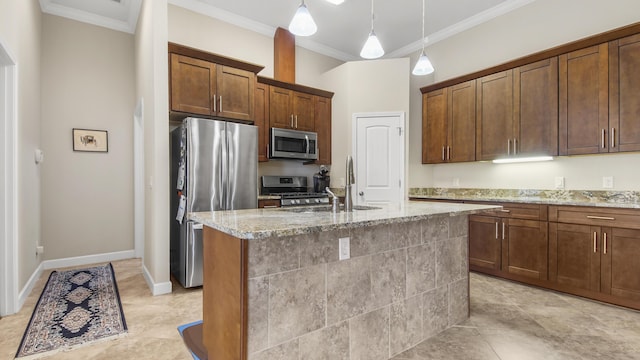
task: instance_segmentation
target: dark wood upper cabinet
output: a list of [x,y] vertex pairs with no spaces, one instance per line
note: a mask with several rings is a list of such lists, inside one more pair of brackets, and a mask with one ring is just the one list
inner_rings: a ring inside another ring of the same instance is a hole
[[640,151],[640,70],[640,34],[613,41],[609,43],[609,128],[609,152],[630,151]]
[[216,117],[249,122],[254,121],[254,103],[256,75],[263,67],[177,44],[168,43],[170,66],[170,114],[172,119],[180,119],[185,116],[196,115],[212,118]]
[[171,110],[188,113],[204,115],[211,115],[214,104],[213,94],[215,93],[216,83],[216,67],[213,63],[206,61],[176,54],[170,54],[171,68]]
[[423,135],[422,162],[428,164],[451,162],[475,161],[475,101],[476,95],[475,80],[460,84],[423,94]]
[[328,98],[319,96],[315,96],[315,131],[317,132],[318,140],[318,158],[315,163],[323,165],[331,165],[331,133],[332,129],[331,118],[332,120],[331,111],[331,98]]
[[255,108],[254,113],[254,125],[258,127],[258,161],[263,162],[268,161],[269,131],[269,86],[261,83],[256,83],[255,88],[255,100],[254,104]]
[[558,60],[556,56],[555,57],[520,67],[514,69],[514,108],[515,112],[514,131],[514,142],[512,146],[516,155],[558,155]]
[[513,81],[513,70],[509,70],[483,77],[477,80],[476,134],[476,160],[491,160],[509,155],[513,152],[514,130]]
[[608,132],[608,101],[608,89],[609,85],[608,76],[608,45],[607,43],[567,53],[559,56],[559,155],[595,154],[609,151]]
[[315,122],[314,95],[271,85],[270,94],[270,127],[293,129],[305,131],[314,131],[315,127]]

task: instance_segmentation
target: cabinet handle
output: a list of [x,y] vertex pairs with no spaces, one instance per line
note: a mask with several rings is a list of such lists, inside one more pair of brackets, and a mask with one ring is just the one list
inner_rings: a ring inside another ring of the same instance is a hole
[[603,235],[603,242],[604,240],[603,249],[603,253],[606,254],[607,254],[607,234],[606,231]]
[[267,205],[263,206],[263,208],[277,208],[280,206],[276,205]]
[[294,128],[294,116],[295,115],[291,114],[290,122],[291,126],[291,128]]
[[515,137],[513,140],[513,147],[514,155],[518,154],[517,153],[517,140]]
[[606,130],[604,129],[602,129],[601,142],[601,147],[604,149],[606,147],[605,145],[606,137],[606,133],[605,135]]
[[611,128],[611,148],[615,148],[616,147],[615,134],[615,128]]
[[508,149],[508,155],[510,155],[510,149],[511,141],[509,138],[507,142],[508,142],[507,151]]
[[445,161],[445,146],[442,146],[442,161]]
[[219,96],[219,108],[221,109],[218,111],[222,113],[223,111],[222,100],[222,96]]
[[295,127],[297,130],[298,126],[298,115],[295,115]]
[[451,158],[451,148],[449,145],[447,148],[447,159],[450,160]]
[[495,225],[496,240],[499,239],[499,233],[498,222],[496,222]]
[[597,251],[597,232],[594,232],[593,235],[593,252],[596,253]]
[[213,111],[216,112],[217,112],[217,105],[216,98],[216,94],[214,94],[213,97]]
[[605,220],[615,220],[615,218],[613,217],[594,216],[589,215],[588,214],[587,219]]
[[505,213],[510,213],[510,210],[502,209],[499,211]]
[[505,223],[503,220],[502,225],[502,240],[506,239],[505,238]]

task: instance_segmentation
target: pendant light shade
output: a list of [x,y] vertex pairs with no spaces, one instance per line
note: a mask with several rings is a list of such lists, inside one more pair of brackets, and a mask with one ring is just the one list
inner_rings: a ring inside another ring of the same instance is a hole
[[426,55],[424,50],[425,30],[425,0],[422,0],[422,50],[417,62],[412,72],[412,74],[417,76],[426,75],[434,72],[434,68],[430,61]]
[[380,42],[375,34],[373,25],[374,17],[373,5],[373,0],[371,2],[371,30],[367,39],[360,53],[360,57],[367,59],[375,59],[380,57],[384,55],[384,50],[382,47]]
[[290,23],[288,28],[291,33],[298,36],[308,36],[313,35],[317,31],[317,27],[303,0],[302,1]]
[[380,57],[384,55],[384,51],[378,39],[373,30],[371,30],[367,40],[364,45],[360,53],[360,57],[367,59],[375,59]]
[[420,76],[422,75],[426,75],[434,72],[434,68],[430,61],[423,51],[420,56],[412,72],[412,74]]

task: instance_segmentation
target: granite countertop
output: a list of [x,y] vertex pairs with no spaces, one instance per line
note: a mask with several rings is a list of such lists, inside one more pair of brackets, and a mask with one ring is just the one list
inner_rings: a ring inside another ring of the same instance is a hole
[[258,195],[258,200],[280,200],[281,198],[281,196],[277,195]]
[[399,223],[427,219],[436,215],[459,215],[472,214],[501,207],[492,205],[456,204],[419,202],[408,201],[399,204],[385,205],[375,205],[380,209],[366,210],[355,210],[350,213],[340,212],[335,214],[330,211],[312,211],[313,207],[305,207],[262,209],[254,209],[189,213],[189,219],[239,238],[248,239],[257,239],[275,236],[288,236],[347,228],[356,228],[384,224]]
[[506,189],[458,189],[428,188],[426,189],[411,189],[409,197],[413,199],[453,200],[460,201],[479,201],[524,203],[550,205],[585,206],[615,208],[640,209],[640,192],[630,191],[623,191],[619,192],[609,191],[565,190],[528,190]]

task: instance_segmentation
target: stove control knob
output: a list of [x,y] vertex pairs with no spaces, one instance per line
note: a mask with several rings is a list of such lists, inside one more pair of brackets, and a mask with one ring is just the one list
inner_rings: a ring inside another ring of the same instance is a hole
[[309,201],[311,200],[307,199],[305,201],[307,204],[311,202]]
[[300,200],[295,200],[296,205],[297,204],[300,204]]
[[317,203],[320,203],[320,199],[315,199],[316,204]]

